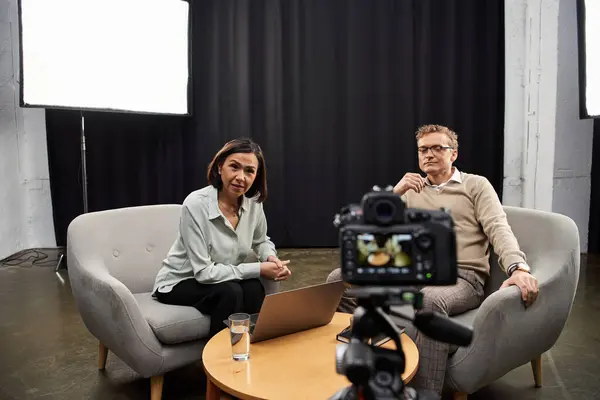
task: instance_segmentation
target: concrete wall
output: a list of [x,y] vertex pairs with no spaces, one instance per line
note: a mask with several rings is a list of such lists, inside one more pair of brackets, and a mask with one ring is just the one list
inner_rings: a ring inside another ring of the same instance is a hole
[[591,120],[578,120],[578,74],[576,5],[573,0],[506,0],[506,104],[505,127],[505,179],[503,200],[505,204],[558,212],[571,217],[579,227],[581,250],[587,252],[593,127]]
[[579,115],[578,54],[576,2],[562,0],[559,5],[558,28],[558,49],[556,134],[554,171],[553,182],[554,186],[552,207],[553,211],[565,214],[573,218],[580,230],[582,250],[586,252],[588,245],[588,231],[590,208],[591,186],[591,174],[593,135],[593,119],[580,120]]
[[23,249],[38,247],[52,247],[56,245],[53,226],[45,132],[44,110],[39,109],[22,109],[18,107],[19,101],[18,69],[19,61],[17,0],[0,0],[0,260]]

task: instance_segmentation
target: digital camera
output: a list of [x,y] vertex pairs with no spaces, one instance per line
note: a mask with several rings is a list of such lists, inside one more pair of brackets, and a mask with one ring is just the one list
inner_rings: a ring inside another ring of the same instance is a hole
[[360,205],[351,204],[343,208],[335,217],[334,225],[339,228],[342,279],[352,285],[404,286],[425,285],[429,286],[452,285],[456,283],[457,273],[456,239],[453,220],[445,209],[433,210],[407,208],[401,197],[391,191],[391,186],[383,190],[375,186],[372,191],[365,194]]

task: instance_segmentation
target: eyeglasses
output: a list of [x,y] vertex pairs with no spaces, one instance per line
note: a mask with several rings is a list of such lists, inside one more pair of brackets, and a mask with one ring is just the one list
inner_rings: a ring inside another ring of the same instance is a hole
[[433,153],[437,155],[442,154],[443,151],[449,149],[454,149],[453,147],[449,146],[438,145],[435,145],[431,146],[422,146],[417,148],[419,155],[423,155],[427,154],[430,149]]

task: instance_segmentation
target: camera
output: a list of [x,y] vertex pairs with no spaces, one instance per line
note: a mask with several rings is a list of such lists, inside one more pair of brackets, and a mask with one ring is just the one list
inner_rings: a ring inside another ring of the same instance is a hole
[[[384,191],[375,185],[373,191],[364,195],[360,205],[352,204],[342,208],[334,220],[334,226],[339,228],[342,280],[354,286],[346,294],[357,299],[358,306],[355,310],[349,343],[338,344],[336,350],[336,372],[345,376],[353,384],[336,392],[329,400],[385,400],[389,399],[420,400],[434,399],[434,395],[406,387],[401,377],[405,367],[405,358],[400,339],[401,332],[388,315],[411,321],[416,329],[435,340],[462,346],[470,345],[473,334],[472,330],[437,313],[421,311],[424,295],[418,290],[407,287],[429,285],[451,285],[456,283],[457,273],[456,240],[452,218],[446,210],[431,210],[407,208],[401,198],[392,192],[389,185]],[[370,340],[383,333],[395,342],[395,350],[374,346]],[[391,305],[412,305],[416,311],[414,319],[390,309]]]
[[391,191],[390,185],[384,191],[375,185],[372,192],[364,194],[360,205],[354,204],[344,207],[334,220],[334,225],[339,228],[339,242],[341,253],[341,266],[342,278],[345,282],[356,285],[405,286],[420,285],[434,286],[455,284],[457,279],[456,244],[453,221],[447,210],[432,210],[407,208],[401,197]]

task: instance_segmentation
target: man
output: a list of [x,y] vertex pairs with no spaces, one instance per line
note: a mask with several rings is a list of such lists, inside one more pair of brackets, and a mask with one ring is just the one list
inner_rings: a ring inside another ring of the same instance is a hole
[[[424,296],[423,311],[435,311],[449,316],[463,313],[479,306],[484,298],[483,288],[490,271],[489,258],[489,244],[493,246],[502,269],[509,275],[500,289],[516,284],[521,291],[522,298],[528,307],[538,297],[538,284],[525,261],[525,255],[520,249],[516,239],[508,223],[501,203],[493,187],[485,177],[461,172],[453,164],[458,156],[458,137],[451,129],[439,125],[425,125],[416,132],[419,167],[427,176],[407,172],[392,190],[401,197],[409,208],[438,209],[443,207],[449,209],[455,225],[459,277],[455,285],[439,287],[429,286],[422,289]],[[417,331],[416,343],[420,353],[419,368],[412,384],[417,388],[427,390],[441,396],[450,348],[448,344],[434,341]],[[337,311],[352,312],[356,305],[355,300],[344,296]],[[342,279],[338,268],[329,275],[328,281]]]

